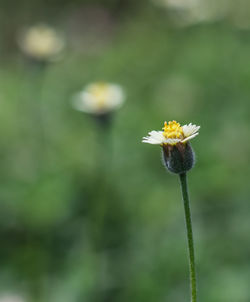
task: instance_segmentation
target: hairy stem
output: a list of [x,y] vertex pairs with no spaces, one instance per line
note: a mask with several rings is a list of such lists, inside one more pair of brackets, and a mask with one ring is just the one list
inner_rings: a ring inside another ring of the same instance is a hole
[[197,296],[196,279],[195,260],[194,249],[194,245],[192,227],[192,221],[190,209],[188,190],[186,173],[183,173],[178,176],[180,176],[180,180],[184,205],[185,215],[188,244],[189,256],[190,279],[191,295],[191,302],[197,302]]

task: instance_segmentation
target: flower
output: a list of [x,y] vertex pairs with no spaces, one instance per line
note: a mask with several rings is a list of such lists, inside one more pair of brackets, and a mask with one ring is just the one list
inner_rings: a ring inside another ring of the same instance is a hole
[[163,146],[163,157],[165,165],[171,172],[179,174],[184,173],[192,168],[194,164],[194,153],[189,142],[193,138],[199,134],[200,126],[197,126],[190,123],[190,124],[182,126],[175,121],[171,121],[164,123],[163,131],[153,131],[149,132],[149,135],[143,138],[142,142],[152,144],[157,144]]
[[119,108],[123,103],[125,99],[125,96],[123,90],[120,85],[112,83],[96,82],[97,83],[92,83],[86,86],[85,89],[78,93],[73,99],[73,107],[77,110],[96,115],[106,114],[114,110]]
[[199,134],[198,132],[200,128],[200,126],[193,125],[192,123],[182,126],[178,123],[175,121],[170,121],[169,123],[165,122],[164,124],[163,131],[153,131],[149,132],[149,136],[143,138],[142,142],[151,144],[168,145],[175,145],[178,143],[185,143]]
[[220,20],[228,14],[228,6],[227,2],[220,1],[214,2],[203,0],[152,0],[155,4],[167,9],[170,13],[170,17],[174,23],[178,26],[186,26],[199,23]]
[[44,24],[40,24],[35,26],[28,28],[22,32],[18,40],[18,43],[21,49],[25,54],[34,59],[41,61],[47,61],[52,60],[57,58],[60,53],[61,53],[65,46],[65,41],[61,35],[51,27]]
[[12,294],[3,294],[5,295],[1,295],[0,298],[0,302],[24,302],[24,300],[21,296]]

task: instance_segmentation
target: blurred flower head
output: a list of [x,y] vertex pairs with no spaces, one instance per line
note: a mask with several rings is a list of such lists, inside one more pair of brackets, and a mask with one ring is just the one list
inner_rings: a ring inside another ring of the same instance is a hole
[[147,137],[144,137],[142,142],[151,144],[168,145],[175,145],[178,143],[185,143],[199,134],[198,132],[200,128],[200,126],[193,125],[192,123],[182,126],[178,123],[175,121],[174,121],[167,122],[164,123],[163,131],[151,131]]
[[185,26],[194,24],[202,22],[211,22],[219,20],[225,17],[228,10],[228,6],[227,1],[215,0],[205,1],[207,0],[152,0],[155,4],[165,8],[170,12],[170,17],[174,23],[179,26]]
[[0,295],[0,302],[24,302],[24,300],[21,296],[12,294],[3,294],[5,295]]
[[41,24],[28,28],[22,31],[18,39],[18,43],[22,51],[28,56],[34,59],[44,61],[48,61],[56,59],[61,53],[65,46],[65,41],[62,36],[56,30],[49,26],[44,24]]
[[188,9],[196,7],[199,2],[199,0],[160,0],[161,3],[164,4],[170,8],[177,9]]
[[108,113],[118,108],[124,103],[125,97],[124,91],[120,85],[112,83],[96,82],[97,83],[92,83],[88,85],[80,92],[73,98],[73,107],[77,110],[96,115],[100,115]]

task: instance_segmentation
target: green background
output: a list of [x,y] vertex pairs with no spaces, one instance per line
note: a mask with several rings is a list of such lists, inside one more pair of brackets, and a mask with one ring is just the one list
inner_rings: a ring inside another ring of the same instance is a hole
[[[1,1],[0,8],[0,206],[0,293],[10,292],[23,296],[25,301],[68,302],[122,302],[189,301],[188,264],[183,208],[177,175],[167,173],[161,162],[160,147],[140,143],[141,139],[151,130],[160,130],[165,120],[176,120],[183,124],[191,122],[201,126],[200,135],[192,141],[197,163],[189,175],[189,182],[197,264],[199,302],[250,302],[250,250],[249,161],[250,147],[249,136],[250,116],[250,27],[246,26],[250,15],[247,2],[228,3],[226,14],[200,22],[181,23],[185,11],[180,16],[173,11],[146,1],[114,1],[32,1],[23,1],[14,5],[9,1]],[[101,80],[121,84],[126,94],[126,104],[114,114],[110,130],[98,125],[92,117],[71,108],[71,97],[88,83]],[[49,23],[64,33],[68,46],[61,61],[45,66],[39,66],[27,60],[17,47],[16,38],[21,27],[41,22]]]

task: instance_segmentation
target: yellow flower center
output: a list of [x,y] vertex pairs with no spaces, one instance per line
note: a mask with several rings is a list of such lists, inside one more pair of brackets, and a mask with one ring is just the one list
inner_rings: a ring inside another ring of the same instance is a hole
[[181,125],[175,121],[170,121],[167,123],[166,121],[164,124],[163,130],[164,130],[163,134],[166,138],[177,139],[175,138],[180,138],[180,139],[184,137],[184,134]]
[[102,107],[105,106],[106,102],[108,101],[109,95],[109,85],[108,85],[105,83],[100,82],[100,83],[93,84],[89,89],[88,92],[93,95],[96,100],[97,104],[98,107]]

